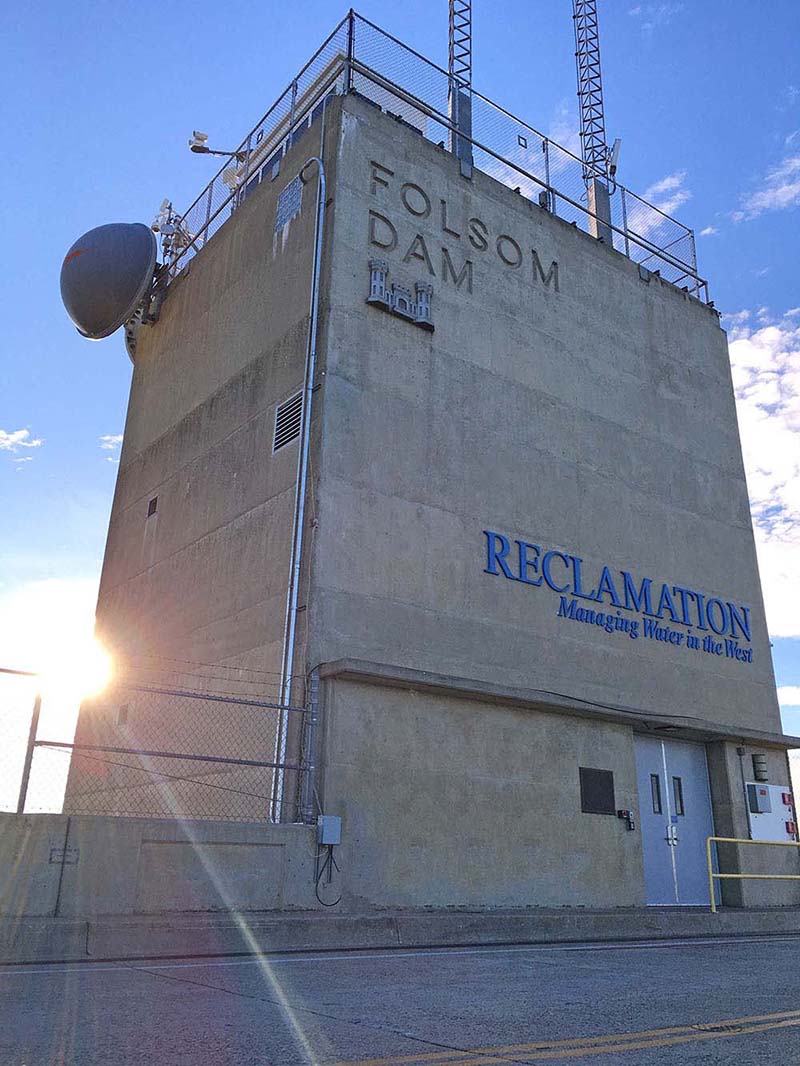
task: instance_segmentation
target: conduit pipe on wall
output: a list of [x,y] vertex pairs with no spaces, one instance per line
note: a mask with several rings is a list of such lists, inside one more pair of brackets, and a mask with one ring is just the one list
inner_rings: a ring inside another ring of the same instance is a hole
[[[303,184],[307,183],[306,173],[315,163],[318,171],[314,248],[310,297],[309,324],[304,379],[300,439],[290,561],[280,682],[280,702],[286,707],[290,705],[297,622],[297,606],[302,557],[312,404],[316,361],[321,263],[325,216],[326,186],[325,168],[320,156],[312,156],[302,166],[298,175]],[[282,709],[276,740],[275,763],[285,762],[288,726],[288,711]],[[283,793],[284,770],[277,768],[273,790],[271,820],[280,822]]]

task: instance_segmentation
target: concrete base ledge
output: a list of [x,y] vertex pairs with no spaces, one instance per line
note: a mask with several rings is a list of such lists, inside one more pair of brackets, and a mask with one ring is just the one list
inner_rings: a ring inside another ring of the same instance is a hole
[[404,912],[345,915],[321,915],[317,913],[244,914],[237,920],[228,915],[186,915],[78,920],[25,918],[0,920],[0,964],[89,961],[242,954],[379,949],[652,940],[682,938],[800,934],[800,911],[795,909],[706,911],[674,909],[659,910],[479,912]]

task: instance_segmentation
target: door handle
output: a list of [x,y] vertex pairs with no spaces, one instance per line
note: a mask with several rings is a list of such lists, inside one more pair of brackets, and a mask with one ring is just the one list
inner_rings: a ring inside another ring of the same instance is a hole
[[669,846],[674,847],[677,845],[679,839],[677,833],[677,826],[673,824],[668,824],[666,827],[666,834],[665,839]]

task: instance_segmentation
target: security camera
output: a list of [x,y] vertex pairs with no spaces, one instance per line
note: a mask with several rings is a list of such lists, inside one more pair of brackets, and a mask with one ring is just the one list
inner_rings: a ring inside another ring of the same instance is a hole
[[198,153],[206,153],[210,151],[207,146],[208,134],[195,130],[188,143],[191,151]]
[[170,227],[170,220],[172,216],[172,204],[170,200],[165,198],[162,202],[160,206],[158,215],[151,225],[151,230],[155,233],[161,233],[165,235],[169,235],[174,232],[174,228]]

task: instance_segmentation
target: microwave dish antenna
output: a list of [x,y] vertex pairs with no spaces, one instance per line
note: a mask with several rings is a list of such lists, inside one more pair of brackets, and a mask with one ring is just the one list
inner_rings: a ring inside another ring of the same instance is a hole
[[62,300],[68,315],[81,335],[92,340],[99,340],[109,336],[135,315],[152,288],[156,266],[157,246],[155,235],[148,226],[140,223],[112,223],[92,229],[79,238],[69,249],[62,264],[60,282]]

